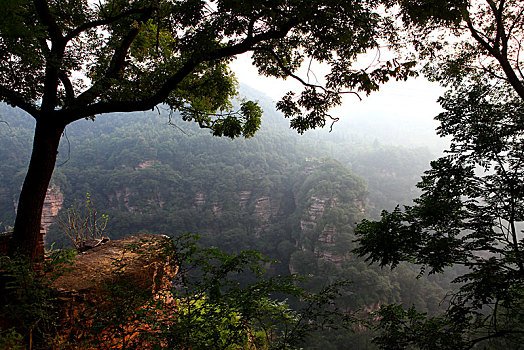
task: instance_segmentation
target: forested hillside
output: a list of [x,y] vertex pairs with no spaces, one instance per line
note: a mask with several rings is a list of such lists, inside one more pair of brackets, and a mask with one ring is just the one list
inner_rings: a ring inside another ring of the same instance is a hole
[[[75,202],[82,203],[88,192],[99,212],[110,216],[105,234],[114,239],[137,233],[161,233],[172,235],[191,232],[201,234],[203,246],[216,246],[231,253],[254,248],[281,262],[270,269],[274,273],[287,274],[293,271],[311,276],[309,287],[317,290],[331,281],[348,279],[354,282],[344,293],[343,304],[349,310],[374,309],[382,303],[401,302],[434,312],[445,293],[439,284],[423,279],[415,281],[416,272],[407,266],[391,271],[369,266],[350,252],[355,247],[353,230],[357,222],[365,218],[376,217],[381,209],[390,209],[398,203],[408,203],[415,195],[414,186],[431,156],[426,149],[413,149],[383,144],[373,136],[333,137],[325,131],[299,136],[289,129],[286,121],[272,110],[270,100],[245,87],[243,94],[258,98],[265,111],[261,129],[254,138],[229,140],[211,137],[208,132],[160,109],[149,112],[97,118],[96,123],[88,120],[79,121],[68,127],[62,143],[44,214],[44,222],[48,227],[47,244],[62,247],[70,244],[55,222],[54,215],[62,213]],[[6,227],[13,224],[17,196],[25,173],[31,145],[32,121],[2,104],[0,134],[2,167],[0,171],[0,220]],[[344,348],[347,333],[323,334],[308,342],[311,348],[322,347]],[[358,331],[353,340],[364,347],[370,343],[365,333]]]

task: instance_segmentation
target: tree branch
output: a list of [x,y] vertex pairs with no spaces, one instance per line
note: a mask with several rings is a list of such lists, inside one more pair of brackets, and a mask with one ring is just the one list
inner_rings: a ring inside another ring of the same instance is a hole
[[464,18],[471,33],[474,39],[486,50],[498,61],[502,69],[508,78],[509,83],[510,83],[520,97],[524,100],[524,86],[517,76],[511,65],[508,60],[507,56],[502,55],[500,51],[493,47],[488,44],[481,36],[474,26],[468,13]]
[[501,337],[507,335],[513,334],[517,335],[520,334],[524,334],[524,331],[512,330],[500,330],[486,336],[481,337],[471,340],[471,347],[469,348],[473,348],[474,345],[480,342],[490,339]]
[[60,80],[64,86],[66,94],[66,101],[71,101],[74,97],[74,91],[73,86],[69,78],[65,72],[61,71],[58,76]]
[[498,10],[495,14],[495,18],[497,23],[497,30],[496,37],[495,41],[497,45],[497,47],[499,46],[499,42],[501,42],[502,46],[502,48],[501,52],[505,55],[507,56],[508,48],[508,38],[505,32],[504,28],[504,24],[503,13],[505,2],[504,0],[501,0],[499,6]]
[[[271,54],[276,61],[278,66],[289,76],[293,78],[299,82],[303,85],[307,87],[314,88],[314,89],[318,88],[322,90],[326,93],[337,94],[353,94],[357,96],[361,101],[362,99],[358,93],[354,91],[344,91],[338,92],[330,90],[325,87],[321,85],[312,84],[305,81],[300,77],[290,71],[285,65],[277,54],[272,50],[264,48],[256,48],[255,51],[258,50],[267,52]],[[332,118],[335,122],[338,121],[338,118]]]
[[522,47],[522,41],[519,41],[518,45],[516,61],[516,66],[518,73],[519,71],[520,78],[524,80],[524,75],[522,70],[520,66],[520,54]]
[[510,27],[508,28],[507,33],[508,37],[511,37],[513,31],[517,25],[520,20],[520,19],[524,13],[524,6],[523,6],[518,14],[516,15],[514,20]]
[[50,10],[47,0],[33,0],[36,10],[36,11],[43,25],[47,27],[49,36],[52,44],[51,49],[46,58],[46,64],[44,84],[44,91],[42,99],[41,108],[43,110],[52,110],[56,107],[59,66],[62,60],[66,44],[61,31]]
[[61,31],[52,14],[48,5],[47,0],[33,0],[36,10],[40,19],[44,25],[48,28],[48,32],[51,40],[53,44],[57,44],[63,40],[62,32]]
[[189,75],[200,63],[213,61],[235,56],[251,50],[257,44],[261,42],[273,39],[277,39],[285,37],[291,28],[296,24],[296,20],[291,20],[278,30],[273,30],[246,38],[242,41],[234,45],[218,48],[208,53],[190,59],[174,74],[152,95],[139,100],[117,101],[102,101],[88,106],[88,93],[95,93],[94,86],[77,98],[76,101],[87,101],[79,104],[81,105],[73,109],[66,109],[57,112],[60,114],[64,113],[67,123],[98,114],[117,112],[144,111],[152,109],[157,105],[165,101],[169,95],[185,77]]
[[122,112],[143,111],[152,109],[157,105],[163,102],[168,97],[170,92],[188,75],[197,67],[198,63],[193,61],[188,61],[172,76],[164,84],[156,93],[151,96],[139,100],[123,101],[104,101],[85,106],[86,105],[80,105],[73,109],[65,109],[56,112],[60,115],[64,114],[63,118],[69,123],[84,118],[100,114],[116,112]]
[[152,8],[142,8],[140,9],[132,9],[121,13],[115,16],[109,17],[104,19],[96,20],[86,23],[85,23],[78,27],[74,29],[65,36],[65,40],[69,41],[83,32],[97,27],[107,25],[117,21],[123,18],[125,18],[134,14],[138,14],[145,13]]
[[39,110],[32,104],[26,101],[26,99],[17,93],[1,85],[0,86],[0,97],[2,100],[15,107],[18,107],[30,114],[34,118],[38,120]]
[[[107,89],[111,86],[110,80],[117,77],[124,67],[127,54],[134,40],[142,28],[140,25],[135,28],[132,28],[123,39],[119,46],[115,50],[105,75],[77,98],[75,102],[81,105],[86,105],[92,102],[99,94]],[[140,23],[151,17],[152,12],[152,8],[148,8],[148,11],[143,13],[140,19]]]

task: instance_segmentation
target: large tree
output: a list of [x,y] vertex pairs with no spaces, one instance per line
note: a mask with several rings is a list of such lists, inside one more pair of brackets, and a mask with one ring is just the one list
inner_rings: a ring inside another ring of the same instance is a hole
[[[412,63],[383,62],[367,70],[353,69],[352,65],[358,54],[379,46],[382,41],[393,38],[392,24],[380,15],[382,2],[370,0],[350,1],[326,0],[268,0],[246,1],[224,0],[207,1],[197,0],[99,0],[1,0],[0,8],[0,100],[24,110],[36,120],[33,150],[27,174],[20,195],[11,248],[36,259],[42,207],[55,164],[59,142],[66,126],[77,120],[115,112],[145,111],[161,104],[182,112],[183,119],[194,121],[204,128],[210,128],[215,136],[252,136],[259,126],[261,112],[254,102],[244,101],[238,111],[232,111],[231,98],[236,94],[234,78],[227,66],[236,55],[251,52],[253,64],[261,74],[281,78],[292,77],[303,83],[304,88],[297,96],[290,91],[277,105],[299,132],[325,124],[329,117],[326,110],[340,102],[344,89],[369,93],[391,77],[406,78]],[[310,83],[296,74],[302,62],[311,60],[327,63],[332,67],[322,86]]]
[[[524,83],[522,44],[524,37],[524,3],[520,1],[491,0],[473,1],[444,1],[418,0],[402,1],[404,18],[413,36],[415,46],[424,57],[433,59],[424,67],[428,76],[450,88],[440,100],[443,112],[436,117],[442,123],[437,132],[452,139],[447,155],[433,162],[419,184],[422,194],[412,206],[383,213],[380,221],[364,221],[357,229],[360,245],[357,251],[371,261],[393,267],[404,261],[421,265],[421,272],[442,272],[451,265],[463,273],[456,279],[457,289],[450,297],[448,310],[442,315],[428,318],[412,309],[407,311],[396,305],[382,308],[379,328],[384,332],[375,340],[381,347],[389,349],[406,347],[450,349],[468,349],[478,345],[517,348],[524,340],[524,235],[522,230],[524,221]],[[447,46],[441,39],[446,29],[455,35]],[[455,11],[446,11],[438,5],[446,4]]]

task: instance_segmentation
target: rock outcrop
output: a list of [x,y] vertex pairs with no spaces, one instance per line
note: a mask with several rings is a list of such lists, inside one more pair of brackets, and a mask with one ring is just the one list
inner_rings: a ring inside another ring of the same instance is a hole
[[156,160],[146,160],[148,161],[144,161],[138,164],[136,168],[135,166],[135,170],[141,169],[145,169],[150,167],[154,165],[155,161]]
[[63,205],[64,200],[64,196],[61,191],[59,186],[53,184],[48,188],[42,212],[42,218],[41,225],[47,232],[50,226],[54,223],[59,212]]
[[[142,288],[150,289],[153,294],[170,287],[170,282],[176,274],[177,270],[170,265],[170,261],[161,259],[160,254],[162,243],[166,236],[161,235],[143,234],[125,238],[120,240],[111,241],[79,254],[74,260],[71,269],[53,282],[52,287],[56,289],[61,296],[72,295],[82,295],[83,299],[97,298],[103,296],[105,286],[113,283],[118,279],[129,280]],[[123,271],[119,268],[124,265]]]
[[[122,295],[126,295],[127,289],[140,291],[165,299],[178,269],[162,253],[162,243],[165,237],[161,235],[144,234],[129,237],[121,240],[111,241],[80,254],[74,259],[72,267],[52,283],[52,288],[56,290],[61,307],[64,333],[59,335],[64,339],[84,339],[92,336],[85,333],[92,321],[90,317],[95,309],[97,313],[110,311],[120,302],[111,290],[116,286],[120,285],[124,286]],[[133,330],[147,330],[147,325],[142,324],[139,320],[130,320],[128,325],[120,325],[129,330],[132,336]],[[118,343],[117,335],[105,334],[111,331],[107,330],[100,335]],[[111,348],[120,348],[118,345]]]
[[[60,189],[59,185],[51,184],[47,190],[46,196],[42,211],[42,215],[41,226],[46,232],[52,224],[56,221],[56,217],[62,208],[64,200],[64,196]],[[15,213],[17,211],[18,203],[15,199],[14,204]]]
[[194,196],[194,204],[196,207],[200,207],[206,204],[205,196],[204,192],[199,192],[201,191],[197,192],[196,192]]
[[323,217],[326,207],[334,207],[337,202],[336,198],[332,199],[328,197],[317,197],[313,196],[311,199],[311,203],[307,211],[307,216],[300,221],[301,230],[312,230],[316,228],[318,220]]
[[311,196],[309,200],[309,204],[304,210],[304,214],[300,222],[300,229],[303,236],[308,236],[313,240],[308,243],[297,239],[296,245],[303,251],[310,251],[314,253],[317,259],[330,262],[339,265],[348,258],[348,253],[342,253],[338,246],[341,242],[337,242],[337,229],[329,224],[325,223],[319,226],[319,222],[324,216],[327,210],[337,207],[340,203],[338,197],[316,196]]
[[239,207],[244,209],[246,206],[251,197],[251,191],[241,191],[239,194],[239,201],[238,203]]

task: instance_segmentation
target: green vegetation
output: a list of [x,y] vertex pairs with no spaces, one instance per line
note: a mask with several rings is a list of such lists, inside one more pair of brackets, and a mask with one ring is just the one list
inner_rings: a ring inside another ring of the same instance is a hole
[[[264,266],[272,262],[255,251],[247,251],[236,254],[227,254],[215,248],[200,248],[195,235],[182,235],[173,239],[166,238],[153,250],[142,249],[142,242],[127,246],[126,250],[140,253],[139,259],[168,262],[178,271],[171,289],[164,290],[158,295],[120,276],[126,270],[126,263],[117,259],[113,262],[115,269],[110,279],[113,283],[107,285],[101,304],[84,301],[82,314],[73,319],[62,319],[66,305],[58,299],[50,284],[68,267],[75,252],[63,250],[52,254],[41,271],[35,271],[31,263],[5,256],[0,259],[0,268],[7,293],[3,294],[0,309],[0,321],[9,320],[11,327],[0,330],[0,344],[4,348],[16,349],[31,348],[39,349],[56,348],[95,348],[100,349],[116,347],[124,349],[151,348],[185,349],[189,348],[223,349],[299,349],[315,330],[344,329],[351,331],[358,323],[349,311],[337,307],[335,302],[340,296],[338,290],[344,283],[329,285],[318,293],[311,293],[296,285],[302,278],[295,276],[267,276]],[[286,298],[293,298],[297,304],[293,309]]]
[[[0,348],[5,349],[46,348],[50,348],[53,343],[60,317],[59,309],[56,296],[50,286],[53,280],[65,270],[77,252],[64,250],[53,254],[44,264],[42,268],[38,270],[23,257],[14,257],[0,256],[0,291],[0,321],[2,325],[0,332]],[[47,275],[44,279],[43,274]]]
[[[63,214],[76,201],[82,201],[88,191],[99,212],[108,214],[110,218],[104,234],[116,239],[135,233],[166,233],[175,237],[186,232],[200,233],[202,247],[217,247],[232,254],[255,249],[281,262],[268,267],[269,276],[290,275],[290,270],[311,276],[303,285],[313,292],[321,292],[326,286],[341,280],[351,280],[351,284],[339,286],[341,297],[337,299],[338,307],[354,311],[361,309],[374,310],[384,302],[403,302],[435,314],[448,286],[446,280],[414,281],[417,271],[405,265],[392,273],[369,266],[349,252],[355,247],[353,230],[357,222],[368,214],[367,192],[375,193],[380,202],[372,202],[373,206],[405,200],[407,193],[397,193],[394,188],[401,188],[410,194],[418,171],[429,157],[426,152],[363,142],[349,138],[334,140],[326,136],[294,135],[274,112],[268,109],[263,119],[261,130],[251,140],[210,138],[207,132],[170,118],[177,126],[168,126],[168,114],[117,115],[95,122],[83,121],[69,127],[60,149],[59,164],[52,181],[64,195]],[[362,330],[351,333],[344,329],[311,331],[304,348],[344,348],[348,342],[355,343],[354,349],[370,347],[372,335]],[[20,143],[32,124],[28,122],[25,127],[0,129],[7,136],[1,142],[6,152],[0,156],[11,157],[11,146]],[[7,211],[1,213],[3,222],[11,224],[14,217],[12,204],[22,180],[19,175],[17,185],[5,187]],[[47,234],[48,245],[55,241],[55,247],[72,246],[56,224]],[[376,180],[367,189],[363,179],[351,173],[343,164],[359,170],[362,174]],[[0,169],[1,176],[11,179],[24,172],[22,163],[19,169]],[[324,206],[322,218],[310,220],[310,209],[316,205]],[[24,119],[10,117],[11,109],[4,107],[2,117],[11,125]],[[269,103],[263,96],[258,95],[261,106]],[[295,309],[301,306],[290,301],[289,307]],[[327,158],[336,155],[341,162]],[[317,223],[314,228],[308,226],[309,221]],[[326,232],[333,238],[326,242]],[[254,281],[241,277],[243,282]]]
[[[395,305],[382,308],[378,314],[382,318],[377,326],[381,333],[374,341],[384,350],[412,347],[424,349],[521,348],[524,340],[524,240],[522,228],[524,218],[523,145],[524,86],[520,43],[524,34],[523,5],[522,1],[489,1],[472,4],[468,1],[438,2],[437,9],[412,6],[406,1],[405,13],[415,35],[419,35],[422,54],[436,54],[439,59],[426,65],[427,76],[449,87],[449,91],[439,100],[444,111],[436,117],[441,123],[438,132],[443,136],[450,136],[452,140],[448,155],[433,161],[418,185],[422,192],[413,205],[383,213],[380,221],[365,221],[356,229],[360,246],[356,251],[370,261],[394,268],[401,262],[410,262],[419,266],[421,273],[440,273],[452,266],[461,266],[460,273],[453,282],[457,285],[449,299],[450,303],[445,313],[434,317]],[[439,31],[451,30],[457,37],[452,50],[441,42],[438,46],[429,33],[428,23],[436,24]],[[455,12],[443,11],[450,3]],[[431,7],[435,1],[421,1]]]
[[[369,347],[370,336],[377,347],[388,349],[419,348],[454,349],[520,347],[524,333],[523,183],[524,79],[521,50],[524,33],[524,4],[520,0],[312,1],[169,1],[107,1],[91,8],[85,1],[7,1],[0,5],[0,49],[0,101],[26,111],[37,123],[26,122],[24,115],[3,105],[2,142],[6,142],[0,173],[0,221],[15,227],[9,255],[21,254],[33,262],[40,258],[37,248],[42,206],[50,181],[66,198],[66,208],[88,191],[111,219],[106,229],[114,239],[137,232],[201,233],[203,248],[185,257],[181,263],[201,262],[187,294],[178,294],[182,306],[179,318],[167,329],[158,329],[171,346],[209,347],[244,347],[251,340],[268,347],[275,339],[281,348],[304,345],[313,348]],[[423,162],[410,161],[422,153],[366,143],[349,152],[356,144],[343,139],[298,139],[274,121],[261,129],[261,106],[249,100],[231,101],[238,91],[228,65],[234,57],[249,51],[260,74],[299,80],[305,88],[299,96],[290,91],[276,105],[300,134],[338,119],[328,115],[329,108],[339,104],[345,88],[369,93],[391,78],[404,79],[414,75],[415,62],[421,62],[424,75],[450,89],[441,99],[440,134],[453,139],[447,155],[433,162],[419,184],[420,196],[410,204],[412,176]],[[44,343],[52,331],[52,297],[28,268],[24,276],[8,258],[2,262],[2,283],[12,292],[5,310],[20,318],[20,324],[1,333],[5,346],[37,336]],[[123,332],[121,319],[147,319],[145,311],[128,305],[145,299],[128,286],[116,285],[108,291],[116,302],[114,312],[98,318],[101,328]],[[353,67],[358,55],[385,43],[402,56],[405,64],[396,59],[362,70]],[[331,67],[324,86],[310,84],[295,74],[301,63],[311,59]],[[348,333],[346,320],[360,308],[376,315]],[[266,280],[260,273],[259,255],[252,248],[282,262],[269,268]],[[209,128],[214,136],[252,138],[260,128],[260,137],[251,142],[211,139],[200,130]],[[451,271],[456,287],[440,311],[438,305],[449,286],[449,278],[436,275]],[[297,271],[312,276],[301,283],[316,294],[302,294],[292,273]],[[58,154],[69,155],[70,150],[77,156],[63,160],[51,180]],[[48,239],[65,244],[56,226],[49,231]],[[316,327],[315,315],[338,315]],[[247,269],[255,273],[255,278],[240,274],[231,281],[228,276]],[[102,113],[111,116],[111,122],[89,122]],[[15,147],[31,158],[25,179],[26,165]],[[401,196],[389,191],[394,187],[406,189]],[[284,303],[279,290],[294,297]],[[384,207],[380,222],[371,220]],[[182,128],[178,120],[196,122]],[[149,113],[117,114],[154,109]],[[364,181],[351,171],[368,179],[369,190]],[[367,266],[362,258],[381,266]],[[392,273],[379,268],[391,265]]]
[[[161,104],[181,113],[183,119],[212,130],[213,136],[250,137],[259,129],[262,110],[252,101],[241,101],[238,108],[234,110],[231,100],[236,94],[235,79],[227,65],[238,55],[251,52],[252,63],[260,74],[280,78],[295,78],[305,87],[301,93],[289,92],[277,104],[277,108],[291,120],[291,127],[301,133],[324,125],[332,119],[327,110],[341,103],[341,95],[347,89],[369,93],[390,79],[405,79],[412,74],[413,62],[386,61],[364,70],[351,67],[358,55],[381,45],[383,41],[394,41],[396,32],[392,21],[382,16],[382,9],[393,4],[389,1],[340,2],[332,0],[312,1],[239,1],[219,0],[210,4],[200,0],[118,1],[109,0],[93,3],[83,1],[7,0],[0,7],[0,17],[9,19],[0,23],[0,101],[24,110],[36,120],[34,146],[20,196],[10,252],[18,251],[34,260],[41,258],[38,246],[42,206],[55,166],[58,147],[65,127],[73,122],[103,114],[151,110]],[[331,67],[324,86],[310,84],[296,74],[301,63],[313,60]]]

